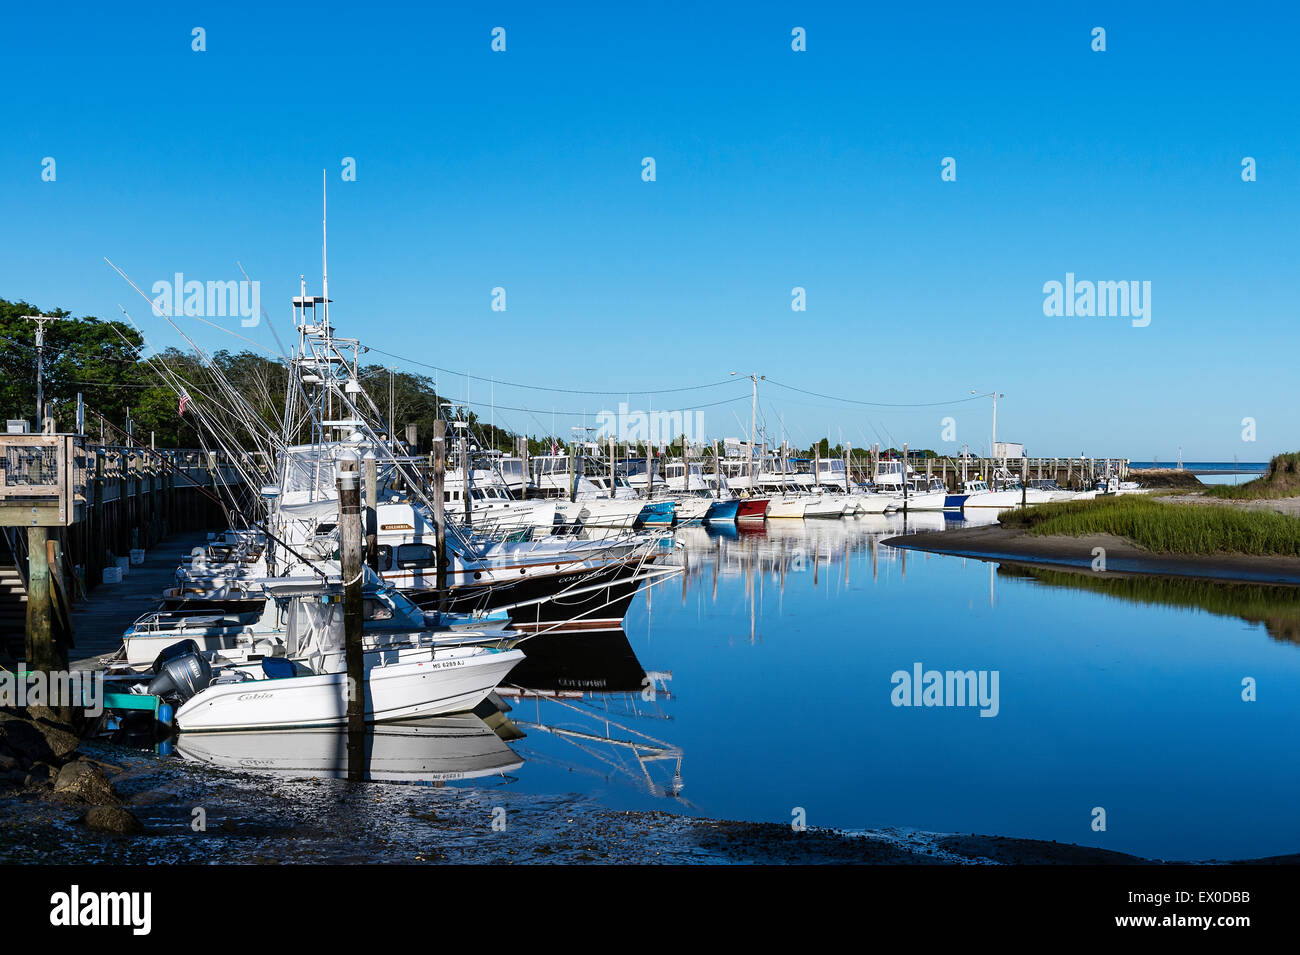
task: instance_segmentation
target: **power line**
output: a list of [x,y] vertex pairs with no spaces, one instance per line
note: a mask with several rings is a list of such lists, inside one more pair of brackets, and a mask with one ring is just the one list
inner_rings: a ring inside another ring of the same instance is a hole
[[418,366],[457,377],[525,389],[570,394],[612,396],[633,394],[642,395],[665,394],[716,387],[731,382],[731,378],[705,384],[664,389],[623,389],[604,391],[562,388],[524,384],[496,378],[478,376],[448,369],[389,352],[370,346],[366,346],[368,350]]
[[966,402],[980,400],[988,395],[971,396],[945,401],[922,403],[886,403],[866,401],[833,396],[791,386],[778,381],[768,376],[766,380],[770,383],[789,390],[836,402],[874,407],[891,408],[920,408],[946,406]]

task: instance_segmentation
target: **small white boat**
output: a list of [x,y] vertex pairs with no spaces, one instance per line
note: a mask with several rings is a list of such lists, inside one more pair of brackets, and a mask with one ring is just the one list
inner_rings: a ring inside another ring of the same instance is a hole
[[770,497],[766,515],[768,519],[803,519],[808,506],[812,499],[808,497],[790,494],[782,495],[778,494]]
[[[295,675],[271,676],[262,659],[223,666],[213,672],[215,679],[176,710],[175,722],[182,733],[237,730],[343,726],[347,724],[348,680],[345,672],[316,673],[290,660]],[[364,715],[367,723],[408,719],[469,711],[485,698],[525,656],[521,650],[499,650],[482,647],[420,648],[392,648],[364,653]]]
[[[346,726],[349,691],[344,642],[344,615],[338,587],[329,583],[296,585],[286,580],[282,585],[281,599],[292,590],[282,644],[268,654],[261,646],[239,647],[208,654],[190,652],[181,644],[157,662],[147,691],[179,704],[174,717],[181,732],[194,732]],[[367,724],[468,711],[484,699],[525,656],[521,650],[491,647],[472,640],[464,644],[425,641],[425,631],[413,631],[405,644],[397,632],[385,643],[362,652],[364,715]]]
[[927,483],[925,478],[919,477],[914,479],[908,490],[905,500],[901,499],[896,503],[896,509],[901,509],[905,506],[908,511],[941,511],[945,510],[948,494],[947,490],[940,479],[934,478]]
[[860,514],[884,514],[888,510],[893,509],[895,505],[901,502],[901,496],[892,492],[864,492],[851,495],[856,505],[856,511]]
[[856,512],[856,504],[850,505],[845,496],[838,494],[814,494],[808,498],[804,513],[804,518],[839,518],[845,516],[846,508],[850,514]]
[[991,490],[983,480],[967,481],[966,490],[968,495],[963,505],[963,510],[974,509],[998,509],[1003,510],[1021,507],[1022,503],[1030,505],[1048,503],[1051,499],[1047,492],[1037,489],[1014,486],[998,490]]

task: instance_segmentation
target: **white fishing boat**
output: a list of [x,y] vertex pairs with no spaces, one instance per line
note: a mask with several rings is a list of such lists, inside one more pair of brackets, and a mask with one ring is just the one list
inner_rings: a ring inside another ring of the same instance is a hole
[[813,502],[811,497],[794,494],[772,494],[769,499],[766,516],[769,520],[778,519],[803,519],[809,504]]
[[808,495],[804,515],[805,519],[818,518],[839,518],[856,512],[857,504],[848,500],[846,495],[829,493],[814,494]]
[[[255,663],[230,662],[213,671],[215,679],[175,711],[176,726],[183,732],[195,732],[347,725],[348,680],[345,672],[317,673],[296,668],[293,675],[270,677],[261,659]],[[454,647],[445,649],[423,648],[374,650],[364,654],[364,715],[367,723],[409,719],[470,710],[485,698],[525,656],[521,650]]]
[[1031,488],[1023,488],[1018,485],[1012,485],[996,490],[990,489],[987,483],[982,480],[967,481],[965,488],[968,495],[963,505],[963,510],[974,509],[994,509],[1001,510],[1017,508],[1025,504],[1036,504],[1047,503],[1051,500],[1046,492]]
[[916,476],[910,483],[905,499],[897,502],[897,509],[905,506],[908,511],[942,511],[946,509],[948,493],[942,481],[936,477],[928,480],[922,476]]
[[[174,717],[181,732],[340,726],[347,724],[348,682],[344,644],[342,602],[307,585],[290,603],[283,656],[235,649],[211,654],[187,653],[159,663],[159,674],[149,683],[149,692],[166,697],[170,685],[180,703]],[[523,651],[474,645],[422,646],[417,632],[406,646],[397,641],[363,652],[364,712],[367,723],[409,719],[472,710],[524,657]]]

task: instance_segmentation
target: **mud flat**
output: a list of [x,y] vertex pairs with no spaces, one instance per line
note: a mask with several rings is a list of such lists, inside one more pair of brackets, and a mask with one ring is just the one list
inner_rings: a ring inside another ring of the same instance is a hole
[[[349,782],[328,778],[294,778],[236,772],[130,750],[85,742],[83,758],[103,768],[111,782],[110,800],[140,823],[123,831],[100,831],[86,821],[88,794],[57,792],[33,783],[0,788],[0,864],[389,863],[799,864],[814,863],[913,865],[1113,865],[1160,862],[1100,848],[1021,838],[890,829],[849,832],[815,828],[795,832],[789,824],[719,821],[661,811],[615,811],[576,795],[538,796],[487,786],[471,788]],[[1294,855],[1256,861],[1295,863],[1300,857]]]

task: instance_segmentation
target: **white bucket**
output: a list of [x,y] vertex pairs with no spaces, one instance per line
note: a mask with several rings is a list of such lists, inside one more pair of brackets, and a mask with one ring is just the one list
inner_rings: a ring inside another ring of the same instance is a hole
[[130,561],[128,557],[115,557],[114,559],[115,565],[121,576],[124,577],[128,574]]
[[144,562],[146,550],[145,549],[137,548],[130,550],[129,563],[133,566],[141,566]]
[[123,571],[119,566],[105,567],[103,570],[103,584],[112,584],[121,583],[123,578]]

